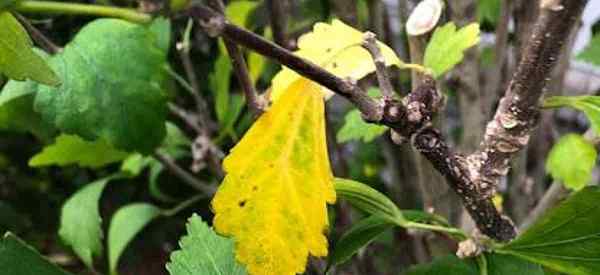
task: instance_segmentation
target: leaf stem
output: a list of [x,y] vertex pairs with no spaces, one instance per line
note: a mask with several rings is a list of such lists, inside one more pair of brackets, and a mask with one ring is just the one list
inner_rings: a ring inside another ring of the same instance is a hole
[[199,201],[208,197],[206,194],[198,194],[184,201],[172,208],[163,210],[162,215],[168,217],[173,216],[180,212],[180,211],[189,207]]
[[152,19],[151,15],[139,12],[133,9],[127,8],[113,7],[97,5],[46,1],[22,1],[14,6],[14,10],[25,13],[43,13],[64,14],[87,15],[94,15],[99,16],[121,18],[133,22],[143,24],[149,23]]
[[433,231],[438,232],[442,232],[447,233],[451,235],[459,237],[460,240],[466,240],[467,238],[467,234],[461,230],[457,228],[440,226],[409,221],[409,222],[404,223],[403,227],[407,228],[420,229]]
[[482,254],[477,257],[477,260],[480,272],[480,275],[488,275],[488,265],[487,260],[485,256],[485,254]]

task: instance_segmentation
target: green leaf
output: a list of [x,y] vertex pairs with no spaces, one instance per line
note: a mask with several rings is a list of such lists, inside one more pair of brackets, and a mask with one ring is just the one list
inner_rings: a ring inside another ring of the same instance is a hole
[[595,167],[597,155],[594,145],[587,141],[582,136],[575,134],[569,134],[562,137],[552,148],[546,161],[546,169],[552,176],[556,180],[562,181],[564,185],[573,190],[581,190],[591,180],[593,168]]
[[74,251],[90,269],[93,265],[93,257],[101,255],[103,246],[101,241],[103,237],[101,225],[102,220],[100,216],[98,206],[101,195],[104,188],[108,182],[117,176],[112,176],[97,180],[83,187],[70,197],[64,204],[62,208],[60,222],[59,235],[66,244],[72,247]]
[[1,11],[6,8],[12,6],[18,2],[20,2],[20,0],[0,0],[0,11]]
[[387,230],[395,226],[390,221],[379,216],[371,216],[364,219],[353,225],[351,229],[346,232],[335,245],[332,253],[328,260],[328,266],[338,265],[347,261],[360,249],[366,246]]
[[57,137],[54,144],[44,147],[43,151],[32,157],[29,161],[30,167],[36,167],[52,165],[64,166],[76,164],[82,167],[98,168],[114,162],[117,162],[126,158],[129,154],[115,149],[105,141],[100,139],[92,142],[86,141],[79,137],[74,135],[68,135],[64,134]]
[[108,247],[109,267],[112,274],[117,274],[117,266],[119,258],[124,250],[132,239],[150,222],[160,215],[161,210],[155,206],[145,203],[133,203],[119,209],[113,216],[109,227],[108,236]]
[[582,52],[578,54],[576,58],[583,61],[593,64],[597,66],[600,66],[600,34],[595,34],[590,42],[590,43]]
[[583,275],[596,274],[600,267],[600,218],[600,187],[586,187],[569,198],[547,214],[538,222],[512,242],[502,247],[498,248],[498,252],[510,254],[530,261],[538,263],[550,268],[573,275]]
[[391,200],[378,191],[362,183],[347,179],[335,178],[334,183],[335,190],[338,198],[346,200],[355,207],[370,214],[382,217],[392,222],[402,226],[407,222],[401,212]]
[[373,141],[376,138],[384,133],[388,128],[384,126],[368,123],[363,120],[359,111],[357,110],[352,110],[346,114],[344,124],[341,129],[337,133],[336,138],[338,142],[343,143],[352,140],[361,140],[366,143]]
[[255,10],[259,3],[254,1],[235,1],[227,5],[225,13],[229,21],[234,24],[238,26],[247,27],[248,25],[248,20],[251,13]]
[[163,35],[157,35],[167,27],[160,25],[168,25],[168,21],[158,20],[148,27],[116,19],[98,19],[81,29],[72,42],[68,44],[62,52],[51,59],[51,64],[63,78],[64,83],[59,87],[40,86],[35,99],[35,110],[40,112],[46,120],[51,122],[62,131],[69,134],[76,134],[87,140],[102,139],[119,149],[149,153],[162,142],[165,135],[166,96],[161,87],[165,77],[164,66],[166,62],[166,54]]
[[483,23],[486,21],[490,23],[490,24],[494,26],[496,25],[501,12],[501,0],[479,0],[477,3],[477,14],[479,23]]
[[236,261],[234,251],[234,241],[217,235],[202,219],[195,214],[188,220],[187,229],[187,235],[180,240],[180,250],[173,252],[170,257],[170,261],[166,267],[171,275],[194,275],[198,274],[209,275],[243,275],[247,274],[245,267]]
[[586,116],[590,122],[593,129],[597,134],[600,134],[600,96],[556,96],[548,98],[544,101],[544,108],[571,107],[583,112]]
[[403,274],[406,275],[448,275],[453,274],[460,275],[480,275],[476,264],[473,260],[464,261],[453,255],[435,259],[432,263],[426,264],[417,265],[411,268]]
[[231,76],[232,66],[231,62],[228,56],[220,55],[216,61],[215,61],[213,73],[210,74],[209,79],[209,84],[211,88],[215,94],[215,108],[218,121],[222,123],[226,120],[229,105],[230,81]]
[[0,242],[0,273],[8,275],[31,275],[35,274],[52,275],[68,275],[69,273],[65,272],[42,257],[38,252],[11,233],[6,233]]
[[535,275],[544,275],[544,271],[540,265],[509,255],[505,255],[494,253],[487,253],[486,256],[488,267],[488,275],[514,275],[518,274]]
[[19,81],[11,80],[4,86],[0,95],[0,129],[21,132],[30,132],[39,138],[45,141],[50,139],[55,135],[56,130],[53,126],[42,119],[41,115],[33,110],[33,105],[35,94],[38,84],[32,81]]
[[3,37],[0,41],[0,73],[4,74],[12,79],[19,80],[24,80],[29,79],[41,83],[54,86],[59,85],[61,81],[44,60],[31,49],[33,45],[26,31],[12,15],[9,11],[0,11],[0,37]]
[[438,77],[450,70],[456,65],[462,61],[464,57],[464,51],[479,43],[479,36],[480,32],[479,28],[479,24],[475,23],[470,24],[458,30],[453,22],[450,22],[445,25],[437,28],[426,48],[424,59],[424,65],[432,70],[435,77]]

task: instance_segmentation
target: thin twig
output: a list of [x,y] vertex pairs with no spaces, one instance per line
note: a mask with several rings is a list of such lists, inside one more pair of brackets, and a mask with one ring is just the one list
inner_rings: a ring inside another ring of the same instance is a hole
[[385,60],[377,43],[376,36],[373,32],[366,32],[364,35],[364,40],[361,46],[369,52],[373,59],[375,65],[377,78],[384,100],[390,100],[393,98],[394,92],[389,76],[386,70]]
[[28,19],[17,13],[14,14],[20,22],[24,25],[33,39],[39,46],[43,48],[49,53],[53,55],[62,51],[62,48],[58,46],[54,43],[38,29],[30,23]]
[[192,174],[188,172],[175,163],[175,162],[171,157],[159,152],[155,152],[153,155],[154,158],[164,165],[167,170],[187,184],[193,188],[204,193],[208,195],[215,193],[215,189],[204,183],[195,178]]
[[184,209],[191,206],[192,205],[203,199],[205,199],[211,197],[215,193],[211,194],[200,194],[193,196],[170,209],[167,209],[162,211],[162,215],[168,217],[173,216],[177,214]]
[[198,117],[190,113],[189,112],[173,103],[168,102],[168,107],[170,111],[170,112],[180,118],[191,128],[199,135],[205,133],[206,131],[200,126]]
[[270,19],[271,28],[273,32],[274,41],[279,45],[285,48],[290,49],[286,34],[287,18],[285,11],[286,0],[266,0],[267,5]]

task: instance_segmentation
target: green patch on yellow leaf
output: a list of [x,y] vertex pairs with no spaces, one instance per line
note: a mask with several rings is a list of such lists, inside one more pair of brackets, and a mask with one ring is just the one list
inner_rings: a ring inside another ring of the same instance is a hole
[[[298,46],[299,50],[294,53],[313,62],[339,77],[349,77],[353,79],[360,79],[370,73],[375,71],[374,62],[370,55],[361,45],[364,39],[364,34],[338,20],[333,20],[331,24],[321,23],[315,24],[313,31],[302,36],[298,41]],[[272,96],[273,102],[296,81],[302,77],[300,75],[288,68],[284,67],[274,78],[272,82]],[[391,48],[380,42],[378,43],[387,66],[403,64]]]
[[228,236],[233,236],[236,242],[236,256],[239,261],[247,266],[249,273],[255,275],[289,275],[303,272],[309,255],[320,257],[328,255],[327,240],[323,233],[328,227],[326,204],[335,202],[335,194],[326,146],[323,96],[318,85],[305,79],[299,79],[290,85],[269,110],[260,117],[224,161],[224,168],[227,175],[212,202],[212,206],[215,213],[214,225],[218,233]]

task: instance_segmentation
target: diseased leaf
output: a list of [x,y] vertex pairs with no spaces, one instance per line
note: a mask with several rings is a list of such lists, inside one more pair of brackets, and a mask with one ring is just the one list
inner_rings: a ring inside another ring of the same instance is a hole
[[145,203],[133,203],[120,208],[113,216],[109,227],[108,236],[108,247],[109,267],[111,274],[117,274],[117,268],[118,260],[124,250],[132,239],[150,222],[160,215],[161,210],[155,206]]
[[597,34],[592,37],[592,39],[589,44],[582,52],[577,55],[577,59],[593,64],[597,66],[600,66],[600,34]]
[[64,134],[57,137],[54,144],[44,147],[44,150],[32,157],[29,161],[29,166],[36,167],[52,165],[64,166],[76,164],[82,167],[98,168],[114,162],[121,161],[127,157],[128,153],[117,150],[103,140],[99,139],[95,141],[91,142],[86,141],[77,136]]
[[270,109],[259,118],[225,159],[223,165],[227,174],[212,202],[212,207],[215,214],[214,225],[217,232],[235,238],[237,259],[246,265],[250,274],[274,274],[289,275],[303,272],[309,255],[318,257],[327,255],[327,241],[322,232],[328,227],[326,203],[334,203],[335,197],[325,141],[324,102],[319,86],[305,79],[301,79],[293,84]]
[[584,275],[595,274],[600,268],[600,221],[600,187],[585,187],[573,195],[554,209],[550,210],[542,219],[525,232],[520,235],[517,239],[498,249],[498,252],[510,254],[543,265],[552,269],[574,275]]
[[103,139],[116,148],[131,151],[135,150],[145,153],[149,153],[160,144],[165,134],[166,98],[161,86],[165,78],[164,67],[166,61],[165,38],[164,32],[168,30],[168,21],[158,20],[148,27],[116,19],[99,19],[85,26],[65,48],[63,52],[51,58],[51,65],[63,79],[63,84],[56,88],[40,85],[35,100],[35,110],[40,112],[45,119],[67,134],[76,134],[87,140]]
[[546,169],[552,176],[556,180],[562,181],[564,185],[571,189],[578,190],[582,189],[591,179],[592,175],[592,171],[596,163],[597,153],[594,145],[587,141],[582,136],[575,134],[569,134],[562,137],[552,148],[546,161]]
[[208,275],[247,275],[245,267],[235,261],[234,242],[230,239],[219,236],[198,216],[195,214],[189,218],[186,226],[187,230],[187,235],[182,238],[179,243],[181,249],[173,252],[170,257],[170,262],[165,266],[171,275],[195,275],[199,274]]
[[[294,53],[311,61],[316,64],[321,66],[330,72],[340,77],[349,77],[357,80],[362,78],[368,74],[375,71],[375,66],[370,54],[360,45],[364,39],[364,34],[338,20],[333,20],[331,24],[321,23],[315,24],[312,32],[303,35],[298,41],[298,46],[299,50]],[[271,97],[274,102],[277,98],[302,76],[288,68],[284,67],[272,80],[272,90]],[[377,43],[381,50],[387,66],[403,64],[391,48],[380,42]],[[325,91],[329,90],[321,88]]]
[[66,244],[72,247],[74,251],[90,269],[93,265],[93,258],[101,255],[103,246],[102,241],[103,235],[101,225],[102,220],[99,213],[98,206],[99,200],[106,184],[111,180],[115,178],[115,175],[97,180],[83,187],[70,197],[64,204],[62,208],[60,222],[59,235]]
[[371,216],[354,224],[340,239],[335,245],[331,256],[328,260],[328,265],[338,265],[343,263],[350,259],[360,249],[366,246],[384,232],[394,226],[390,221],[379,216]]
[[479,24],[475,23],[470,24],[458,30],[453,22],[450,22],[445,25],[436,29],[426,48],[424,58],[424,63],[425,67],[430,68],[436,78],[450,70],[456,65],[462,61],[464,57],[464,51],[479,43],[479,36],[480,32],[479,28]]
[[[33,45],[26,31],[12,15],[11,12],[0,10],[0,37],[2,38],[0,41],[0,74],[4,74],[12,79],[19,80],[24,80],[29,79],[41,83],[54,86],[59,85],[61,81],[44,60],[44,59],[32,50]],[[3,3],[0,8],[5,5]]]
[[52,275],[66,275],[70,274],[62,270],[45,259],[34,249],[9,232],[0,240],[0,273],[8,275],[31,275],[35,274]]
[[593,129],[597,134],[600,134],[600,96],[556,96],[548,98],[544,101],[544,107],[547,108],[570,107],[578,110],[584,112],[584,113],[590,122]]
[[337,133],[336,138],[338,142],[343,143],[352,140],[361,140],[366,143],[370,142],[384,133],[388,128],[385,126],[378,125],[370,123],[367,123],[363,120],[359,111],[355,109],[356,110],[352,110],[346,114],[344,124]]

